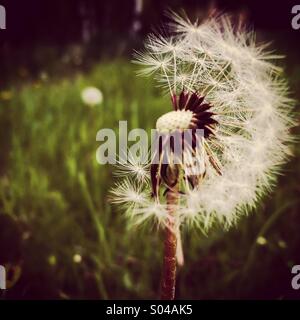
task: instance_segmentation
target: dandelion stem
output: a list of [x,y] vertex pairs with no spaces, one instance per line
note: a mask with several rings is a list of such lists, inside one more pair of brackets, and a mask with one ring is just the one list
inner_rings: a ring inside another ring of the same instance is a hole
[[161,287],[161,300],[173,300],[175,296],[176,270],[176,261],[177,241],[176,222],[175,215],[179,197],[179,186],[177,181],[175,186],[170,190],[168,190],[166,195],[169,217],[167,221],[167,225],[165,229],[164,254],[164,258],[162,278]]

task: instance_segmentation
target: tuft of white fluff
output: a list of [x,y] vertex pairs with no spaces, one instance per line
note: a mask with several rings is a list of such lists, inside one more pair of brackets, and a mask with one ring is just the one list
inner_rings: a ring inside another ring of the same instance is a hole
[[[229,16],[225,15],[210,18],[202,23],[194,23],[176,14],[172,14],[172,21],[169,26],[170,36],[152,34],[147,38],[144,51],[136,54],[136,62],[144,66],[140,73],[146,75],[154,74],[159,84],[171,94],[178,94],[184,89],[191,92],[199,92],[212,106],[211,110],[218,123],[214,130],[214,138],[204,140],[206,156],[198,162],[204,161],[206,173],[200,184],[193,189],[187,184],[181,184],[182,192],[177,212],[178,222],[200,227],[205,233],[216,222],[221,224],[226,228],[235,223],[239,217],[257,206],[259,199],[274,186],[281,166],[287,159],[290,154],[289,144],[293,140],[289,130],[294,124],[292,112],[294,101],[288,97],[289,90],[285,81],[281,75],[282,70],[272,62],[281,57],[268,50],[266,44],[256,45],[254,32],[236,28]],[[167,217],[163,195],[157,202],[148,194],[143,194],[143,199],[139,196],[132,196],[127,204],[132,217],[138,216],[141,223],[151,215],[161,220]],[[132,186],[127,179],[126,185],[113,190],[114,196],[128,198],[125,187],[131,190]],[[207,159],[210,154],[220,167],[222,175],[218,174]],[[140,190],[149,189],[149,181],[143,178],[138,182]],[[136,197],[137,202],[131,206]],[[162,206],[161,212],[157,206]]]
[[91,106],[95,106],[101,104],[103,100],[103,95],[101,91],[98,88],[94,87],[87,87],[82,90],[81,95],[82,100],[86,105]]

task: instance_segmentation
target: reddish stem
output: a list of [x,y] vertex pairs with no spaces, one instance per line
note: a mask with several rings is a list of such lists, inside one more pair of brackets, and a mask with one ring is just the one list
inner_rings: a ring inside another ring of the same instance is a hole
[[177,245],[176,228],[175,219],[176,207],[178,203],[179,196],[178,189],[178,184],[172,190],[168,190],[166,195],[168,210],[170,216],[167,221],[167,225],[165,229],[164,254],[164,258],[162,278],[161,287],[161,300],[173,300],[175,296],[176,272],[176,249]]

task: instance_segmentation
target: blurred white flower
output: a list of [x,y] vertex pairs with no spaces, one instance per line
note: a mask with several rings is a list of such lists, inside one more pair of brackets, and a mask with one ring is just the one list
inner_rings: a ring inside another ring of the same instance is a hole
[[265,237],[261,236],[259,236],[256,241],[257,244],[263,246],[267,244],[267,239]]
[[[154,74],[159,84],[170,94],[173,111],[163,115],[157,122],[157,130],[161,132],[179,131],[181,133],[186,129],[202,129],[204,133],[204,153],[194,148],[186,158],[193,156],[197,166],[202,169],[196,173],[191,170],[191,160],[180,166],[180,184],[179,203],[176,212],[178,222],[200,227],[205,232],[216,222],[221,223],[225,228],[235,223],[239,217],[255,207],[260,198],[273,187],[281,166],[290,155],[289,144],[293,139],[289,130],[294,124],[292,109],[295,102],[287,96],[289,90],[281,74],[281,69],[271,61],[280,57],[266,50],[266,44],[259,45],[255,44],[255,33],[241,29],[237,29],[228,16],[212,17],[200,24],[191,22],[174,14],[173,21],[169,26],[171,30],[170,36],[150,35],[146,41],[144,53],[136,53],[137,63],[146,67],[139,73],[147,75]],[[111,196],[117,196],[116,203],[123,199],[122,204],[130,208],[131,217],[138,215],[140,223],[151,215],[161,220],[163,215],[167,219],[165,207],[166,201],[162,189],[172,189],[165,176],[169,165],[152,163],[149,175],[152,183],[152,198],[143,191],[149,189],[150,185],[144,175],[135,174],[134,183],[127,179],[125,183],[119,183]],[[133,169],[133,160],[130,164],[130,171],[138,174],[142,168]],[[138,184],[138,194],[135,188]]]
[[79,254],[74,254],[73,258],[73,262],[76,263],[81,263],[82,261],[82,256]]
[[86,88],[82,90],[81,95],[82,100],[86,105],[93,106],[101,104],[103,100],[103,95],[101,91],[98,88],[94,87],[86,87]]

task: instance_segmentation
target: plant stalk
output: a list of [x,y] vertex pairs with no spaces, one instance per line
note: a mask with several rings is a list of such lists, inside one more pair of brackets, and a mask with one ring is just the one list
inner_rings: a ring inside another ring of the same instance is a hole
[[164,252],[163,270],[162,274],[161,291],[161,300],[173,300],[175,296],[176,272],[176,266],[177,236],[176,215],[175,217],[176,209],[178,204],[179,196],[179,187],[178,183],[171,189],[173,190],[168,190],[166,196],[167,204],[167,208],[169,215],[165,229]]

